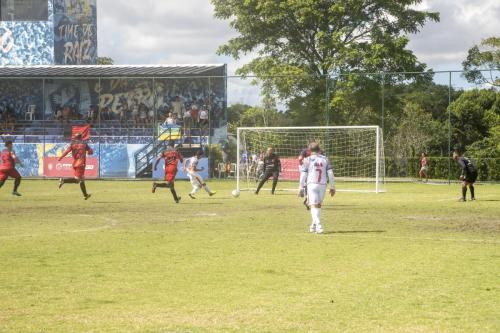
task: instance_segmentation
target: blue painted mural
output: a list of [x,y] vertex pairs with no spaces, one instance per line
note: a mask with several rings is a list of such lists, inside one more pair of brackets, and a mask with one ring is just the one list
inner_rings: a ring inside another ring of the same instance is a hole
[[48,21],[0,21],[0,65],[49,65],[54,63],[54,36],[53,31],[54,27],[53,20],[53,5],[52,0],[48,0]]
[[17,20],[7,21],[0,21],[0,65],[47,65],[60,64],[64,65],[97,64],[97,25],[96,0],[48,0],[48,20],[41,20],[21,21]]

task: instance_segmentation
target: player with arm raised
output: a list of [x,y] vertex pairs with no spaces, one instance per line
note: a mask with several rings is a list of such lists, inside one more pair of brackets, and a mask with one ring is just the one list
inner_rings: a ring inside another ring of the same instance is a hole
[[191,182],[193,189],[189,195],[191,199],[196,199],[195,194],[200,188],[204,188],[207,193],[211,196],[217,193],[214,191],[212,192],[203,180],[203,178],[197,173],[204,170],[203,167],[198,170],[198,164],[203,155],[203,151],[199,150],[196,155],[184,161],[183,166],[183,170],[186,171],[189,178]]
[[161,153],[158,157],[155,163],[154,168],[155,172],[159,163],[161,159],[164,159],[165,169],[165,178],[166,183],[161,183],[153,182],[152,193],[155,193],[157,187],[165,188],[169,188],[176,203],[180,203],[181,197],[177,195],[174,185],[178,162],[183,162],[183,158],[179,152],[175,148],[173,143],[170,143],[166,150]]
[[263,167],[264,173],[261,179],[255,192],[257,195],[264,184],[269,178],[273,177],[272,189],[271,194],[274,194],[278,182],[278,178],[281,171],[281,163],[279,157],[274,152],[273,148],[269,147],[264,158],[264,162]]
[[18,196],[22,195],[17,191],[21,181],[21,176],[14,166],[17,164],[22,165],[16,154],[13,149],[13,142],[9,140],[5,142],[5,149],[1,153],[0,176],[0,188],[4,185],[5,181],[10,177],[14,178],[14,187],[11,195]]
[[81,190],[85,200],[89,199],[91,195],[87,193],[85,182],[85,180],[86,154],[92,155],[93,151],[88,144],[82,141],[82,134],[77,133],[74,138],[73,142],[69,146],[58,159],[60,161],[67,155],[71,152],[73,159],[74,178],[60,178],[59,185],[60,189],[64,184],[71,183],[75,184],[79,183]]
[[312,223],[309,229],[310,232],[323,233],[323,229],[320,220],[321,207],[324,197],[327,185],[327,177],[330,184],[330,189],[329,191],[331,196],[335,196],[335,184],[333,170],[330,161],[324,156],[320,154],[320,146],[316,143],[311,143],[310,145],[311,155],[303,160],[300,179],[300,183],[299,196],[304,197],[307,186],[308,199],[311,211]]
[[475,201],[475,191],[474,184],[477,179],[478,175],[476,167],[470,159],[464,156],[460,156],[460,154],[457,150],[453,154],[453,159],[458,162],[462,170],[460,178],[463,181],[462,186],[462,197],[458,200],[464,202],[466,201],[467,187],[468,186],[470,190],[471,196],[471,201]]

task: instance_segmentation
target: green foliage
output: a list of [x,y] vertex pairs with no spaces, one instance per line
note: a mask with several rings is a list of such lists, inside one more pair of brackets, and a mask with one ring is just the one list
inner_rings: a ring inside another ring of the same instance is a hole
[[230,133],[236,133],[236,129],[239,127],[270,127],[289,126],[291,125],[291,121],[287,114],[279,111],[276,108],[254,107],[242,104],[236,104],[228,107],[228,129]]
[[[324,123],[328,89],[326,75],[357,71],[422,71],[426,66],[418,62],[414,54],[406,48],[408,41],[407,34],[416,33],[428,20],[439,21],[438,13],[415,10],[415,6],[420,0],[405,1],[387,0],[372,2],[353,0],[285,0],[281,1],[269,0],[212,0],[215,10],[215,17],[231,21],[229,25],[240,34],[218,48],[218,53],[231,56],[236,59],[251,52],[257,52],[257,57],[236,72],[243,75],[254,74],[262,81],[270,86],[269,92],[288,103],[291,117],[298,123],[302,123],[306,117],[309,125]],[[356,82],[351,76],[342,75],[337,78],[338,89],[343,85],[354,86]],[[392,84],[391,80],[411,77],[402,76],[389,78],[384,84]],[[344,95],[335,93],[327,98],[338,99]]]
[[466,147],[489,136],[491,130],[495,133],[495,128],[500,125],[500,93],[493,90],[471,90],[465,92],[450,105],[450,110],[452,115],[453,141],[455,148],[464,151]]
[[500,69],[500,37],[491,37],[486,39],[485,39],[478,45],[476,45],[469,49],[467,57],[462,64],[465,71],[464,76],[470,83],[482,84],[486,83],[495,86],[500,86],[500,78],[497,73]]
[[97,60],[97,65],[112,65],[114,64],[114,60],[112,58],[108,57],[98,57]]

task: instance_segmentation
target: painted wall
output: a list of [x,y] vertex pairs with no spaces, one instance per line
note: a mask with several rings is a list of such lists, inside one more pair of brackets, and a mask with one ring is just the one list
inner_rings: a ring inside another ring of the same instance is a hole
[[48,0],[48,21],[0,21],[0,65],[48,65],[59,64],[63,65],[96,64],[97,60],[97,23],[96,0]]

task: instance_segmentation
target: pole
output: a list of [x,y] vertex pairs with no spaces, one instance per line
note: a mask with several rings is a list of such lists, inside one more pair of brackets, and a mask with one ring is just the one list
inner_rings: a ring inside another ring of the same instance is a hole
[[376,193],[379,193],[379,187],[380,167],[380,127],[377,127],[376,132]]
[[240,191],[240,128],[237,128],[237,143],[236,152],[237,156],[236,157],[236,181],[237,179],[236,190],[239,191]]
[[451,107],[450,109],[451,101],[451,87],[452,77],[452,73],[450,70],[449,75],[449,79],[448,100],[448,155],[447,153],[448,161],[448,183],[450,186],[451,182],[451,161],[450,157],[451,151]]
[[325,108],[326,126],[330,125],[329,124],[329,101],[330,97],[329,90],[329,82],[330,78],[328,74],[325,77],[326,82],[325,83]]
[[381,110],[381,126],[382,130],[384,130],[384,126],[385,108],[385,72],[382,72],[381,95],[382,93]]

